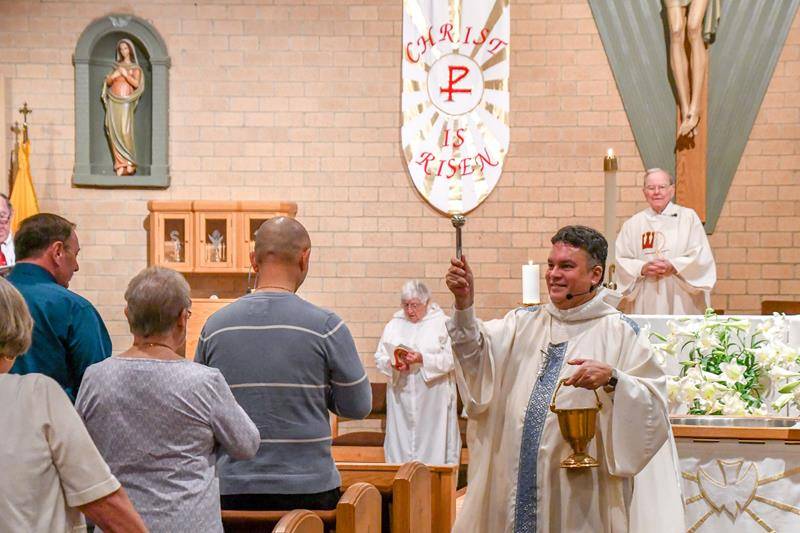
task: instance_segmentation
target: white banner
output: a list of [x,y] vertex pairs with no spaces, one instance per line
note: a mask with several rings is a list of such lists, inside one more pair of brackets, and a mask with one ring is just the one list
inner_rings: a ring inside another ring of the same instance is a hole
[[481,204],[498,183],[509,144],[509,95],[508,91],[510,26],[510,0],[404,0],[402,67],[403,84],[401,141],[405,158],[414,186],[427,202],[440,212],[447,214],[466,214]]

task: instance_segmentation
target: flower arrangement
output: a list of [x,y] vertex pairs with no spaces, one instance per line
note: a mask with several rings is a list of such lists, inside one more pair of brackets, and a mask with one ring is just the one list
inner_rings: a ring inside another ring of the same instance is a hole
[[[762,416],[775,414],[791,402],[800,407],[800,352],[786,344],[788,326],[784,315],[777,314],[762,323],[752,332],[749,320],[733,317],[719,317],[710,308],[702,318],[687,318],[668,322],[671,332],[667,335],[650,332],[654,350],[659,358],[686,356],[680,363],[682,368],[678,376],[668,376],[668,394],[671,407],[685,407],[690,415]],[[773,404],[768,403],[777,388],[780,395]]]

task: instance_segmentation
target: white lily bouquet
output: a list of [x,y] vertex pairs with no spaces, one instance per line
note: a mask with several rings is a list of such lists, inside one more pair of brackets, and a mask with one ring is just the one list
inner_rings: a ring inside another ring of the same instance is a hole
[[[702,318],[686,318],[667,322],[671,332],[666,336],[650,331],[653,347],[658,357],[688,357],[680,362],[681,368],[679,376],[668,376],[668,393],[671,410],[684,410],[693,415],[763,416],[774,415],[791,402],[800,407],[800,354],[797,349],[787,345],[788,326],[784,315],[778,314],[763,322],[753,332],[749,320],[733,317],[719,317],[710,308]],[[768,402],[777,392],[781,394],[772,404]]]

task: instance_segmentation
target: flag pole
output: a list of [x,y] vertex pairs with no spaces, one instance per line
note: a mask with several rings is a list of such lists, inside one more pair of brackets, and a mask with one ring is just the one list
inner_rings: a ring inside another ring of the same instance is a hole
[[457,214],[451,216],[451,222],[454,227],[456,231],[456,257],[460,260],[462,256],[462,233],[461,228],[465,225],[466,219],[463,215]]

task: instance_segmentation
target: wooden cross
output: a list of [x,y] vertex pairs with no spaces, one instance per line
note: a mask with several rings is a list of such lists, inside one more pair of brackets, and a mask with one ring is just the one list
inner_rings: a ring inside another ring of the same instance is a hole
[[[696,128],[696,135],[690,139],[683,137],[678,139],[675,147],[676,165],[676,198],[680,205],[694,209],[704,224],[706,220],[706,191],[708,119],[708,102],[707,98],[709,73],[707,60],[702,92],[700,99],[701,118]],[[680,106],[677,106],[677,125],[681,124]],[[687,61],[691,59],[688,45],[687,44]]]

